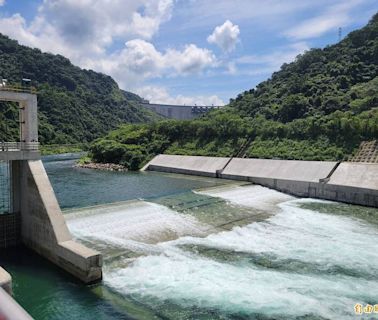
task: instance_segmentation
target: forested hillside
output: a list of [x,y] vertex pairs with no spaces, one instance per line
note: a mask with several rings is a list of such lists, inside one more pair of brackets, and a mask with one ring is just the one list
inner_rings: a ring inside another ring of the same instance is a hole
[[241,156],[271,158],[325,160],[340,160],[346,158],[364,140],[378,139],[378,14],[363,28],[351,33],[339,43],[322,49],[313,49],[297,57],[293,63],[285,64],[266,81],[262,82],[255,88],[241,94],[222,110],[214,111],[199,119],[192,121],[166,121],[149,125],[127,125],[94,142],[91,147],[93,160],[100,162],[115,162],[124,164],[135,169],[158,153],[209,155],[216,156]]
[[[154,115],[140,106],[140,98],[134,94],[120,90],[116,82],[110,77],[93,71],[83,70],[71,64],[69,60],[62,56],[44,53],[37,49],[33,49],[20,45],[15,41],[0,34],[0,77],[7,79],[9,83],[19,83],[22,78],[30,78],[38,91],[40,125],[39,129],[40,141],[44,144],[59,144],[91,141],[123,123],[149,122]],[[17,109],[14,103],[0,103],[0,141],[11,141],[18,137]]]

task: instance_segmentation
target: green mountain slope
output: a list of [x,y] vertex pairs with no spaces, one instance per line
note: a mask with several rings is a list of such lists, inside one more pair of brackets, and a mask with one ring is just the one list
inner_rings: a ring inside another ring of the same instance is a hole
[[[141,107],[139,96],[120,90],[116,82],[110,77],[103,74],[81,69],[71,64],[69,60],[59,55],[54,55],[20,45],[15,41],[0,34],[0,77],[7,79],[9,83],[19,83],[22,78],[30,78],[38,91],[40,125],[39,130],[41,143],[70,143],[90,141],[106,133],[110,130],[125,122],[134,123],[149,121],[155,117],[152,113]],[[15,139],[18,133],[17,116],[17,107],[11,103],[0,103],[0,140],[11,141]]]
[[94,142],[91,147],[93,161],[123,163],[135,169],[159,153],[198,155],[251,157],[316,160],[341,160],[352,154],[361,141],[366,140],[378,139],[378,14],[363,28],[351,33],[338,44],[321,49],[313,49],[297,57],[293,63],[283,65],[280,71],[274,73],[270,79],[261,83],[255,88],[241,94],[222,110],[214,111],[199,119],[192,121],[166,121],[149,125],[127,125]]
[[345,111],[350,110],[357,113],[367,110],[377,104],[376,96],[367,97],[367,101],[357,103],[355,90],[350,90],[357,84],[365,83],[375,78],[378,74],[378,14],[376,14],[367,26],[360,30],[352,32],[338,44],[321,49],[312,49],[304,54],[297,57],[295,63],[284,64],[279,72],[275,72],[270,79],[259,84],[256,88],[239,95],[235,100],[231,100],[230,106],[237,109],[245,116],[255,116],[261,113],[265,118],[283,122],[288,122],[309,116],[322,116],[337,111]]

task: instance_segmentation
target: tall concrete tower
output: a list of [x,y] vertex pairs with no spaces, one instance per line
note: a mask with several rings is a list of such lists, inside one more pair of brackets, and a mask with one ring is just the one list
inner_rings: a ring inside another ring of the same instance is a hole
[[0,142],[0,166],[8,168],[9,176],[3,175],[1,179],[8,179],[9,205],[0,210],[0,247],[9,247],[22,243],[86,283],[92,283],[102,279],[102,258],[100,254],[74,241],[69,231],[54,192],[44,168],[39,152],[38,135],[37,94],[29,88],[22,89],[8,86],[0,86],[0,100],[17,102],[19,106],[19,118],[20,128],[19,141]]

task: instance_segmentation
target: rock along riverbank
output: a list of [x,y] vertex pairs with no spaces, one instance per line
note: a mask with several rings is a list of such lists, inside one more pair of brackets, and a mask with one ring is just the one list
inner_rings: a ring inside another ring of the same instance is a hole
[[100,170],[111,171],[124,172],[128,171],[128,168],[125,166],[117,164],[109,163],[99,163],[89,162],[91,163],[76,164],[76,166],[75,167],[91,169]]

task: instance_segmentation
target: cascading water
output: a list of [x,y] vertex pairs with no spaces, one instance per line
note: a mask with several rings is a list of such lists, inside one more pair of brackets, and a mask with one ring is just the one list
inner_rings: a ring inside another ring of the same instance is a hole
[[216,179],[154,173],[118,173],[74,168],[74,161],[66,157],[54,156],[45,165],[62,209],[72,208],[65,214],[68,225],[75,237],[89,246],[102,252],[104,257],[104,283],[96,286],[84,286],[25,248],[0,253],[0,264],[12,274],[16,299],[35,319],[48,320],[79,319],[83,320],[136,319],[301,319],[375,319],[378,314],[355,316],[354,305],[378,304],[378,254],[376,248],[378,240],[378,209],[310,199],[298,199],[263,187]]
[[[161,318],[170,319],[355,319],[354,308],[355,303],[374,304],[378,296],[378,255],[376,249],[378,234],[376,224],[354,215],[354,206],[343,205],[344,215],[331,214],[334,203],[308,199],[295,199],[287,195],[263,187],[247,185],[219,187],[162,198],[151,201],[139,201],[111,206],[88,208],[68,214],[68,226],[75,236],[103,252],[105,256],[104,284],[123,298],[139,305]],[[311,205],[319,206],[325,210],[309,209]],[[366,209],[371,211],[377,219],[376,209]]]

